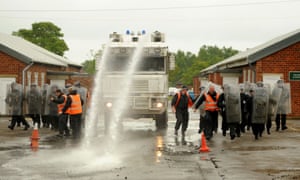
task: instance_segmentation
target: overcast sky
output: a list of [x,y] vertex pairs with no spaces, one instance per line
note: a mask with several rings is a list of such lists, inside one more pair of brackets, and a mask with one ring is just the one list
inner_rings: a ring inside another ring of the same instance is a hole
[[166,40],[171,51],[176,51],[179,49],[196,53],[202,45],[213,45],[229,47],[240,50],[253,47],[286,33],[293,31],[300,28],[300,0],[186,0],[8,0],[0,0],[0,32],[9,34],[22,28],[30,29],[33,22],[50,21],[62,29],[64,34],[64,38],[70,50],[66,53],[66,57],[77,62],[82,62],[90,57],[90,50],[95,50],[101,49],[101,45],[107,43],[109,34],[113,32],[125,33],[126,29],[136,31],[145,30],[150,33],[156,30],[166,33]]

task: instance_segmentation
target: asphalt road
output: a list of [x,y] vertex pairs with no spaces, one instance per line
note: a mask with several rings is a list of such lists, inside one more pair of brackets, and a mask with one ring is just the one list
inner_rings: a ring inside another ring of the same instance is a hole
[[12,131],[7,128],[8,118],[0,118],[0,180],[4,180],[73,179],[79,180],[108,179],[126,179],[130,180],[155,179],[175,180],[230,179],[300,179],[300,120],[288,120],[288,130],[276,132],[272,129],[271,135],[265,135],[256,141],[250,131],[245,133],[242,137],[230,140],[229,136],[223,137],[219,131],[207,144],[211,151],[207,153],[198,153],[201,137],[197,134],[198,122],[198,114],[192,112],[187,135],[183,140],[181,136],[174,136],[175,115],[169,112],[169,128],[165,131],[156,131],[154,122],[149,119],[136,120],[126,119],[123,123],[123,128],[117,130],[110,135],[103,135],[101,126],[97,136],[79,141],[67,138],[62,139],[54,136],[58,133],[44,128],[39,129],[40,138],[38,151],[32,151],[30,147],[30,138],[32,130],[24,131],[19,127]]

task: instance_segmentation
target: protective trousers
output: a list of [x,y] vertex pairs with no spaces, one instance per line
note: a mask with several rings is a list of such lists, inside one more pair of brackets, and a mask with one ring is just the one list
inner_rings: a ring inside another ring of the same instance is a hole
[[182,125],[181,129],[183,133],[185,132],[188,126],[189,114],[187,110],[182,110],[176,109],[176,119],[175,130],[178,131],[181,125],[182,123]]
[[208,139],[212,138],[213,134],[213,131],[216,127],[216,123],[218,120],[218,112],[216,111],[206,111],[204,130],[204,133],[207,139]]
[[59,134],[64,135],[62,134],[66,133],[64,134],[68,136],[69,134],[69,130],[67,126],[68,116],[67,114],[61,114],[58,116],[59,120],[58,128],[59,130]]
[[74,115],[70,115],[70,124],[72,131],[73,138],[77,139],[80,138],[81,134],[81,124],[82,126],[81,119],[81,114],[78,114]]

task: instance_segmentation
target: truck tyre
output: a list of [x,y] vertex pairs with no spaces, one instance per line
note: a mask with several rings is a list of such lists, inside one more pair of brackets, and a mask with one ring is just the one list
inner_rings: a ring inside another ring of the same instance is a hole
[[168,116],[167,111],[163,112],[162,114],[156,115],[156,120],[155,118],[156,122],[156,128],[159,129],[166,129],[168,125]]

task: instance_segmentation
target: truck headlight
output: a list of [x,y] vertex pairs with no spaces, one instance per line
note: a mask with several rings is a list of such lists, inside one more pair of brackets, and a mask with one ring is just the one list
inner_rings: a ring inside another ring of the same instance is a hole
[[111,102],[107,102],[106,105],[107,108],[111,108],[113,104]]
[[157,109],[158,108],[162,108],[163,107],[163,103],[159,102],[157,103],[156,104]]

